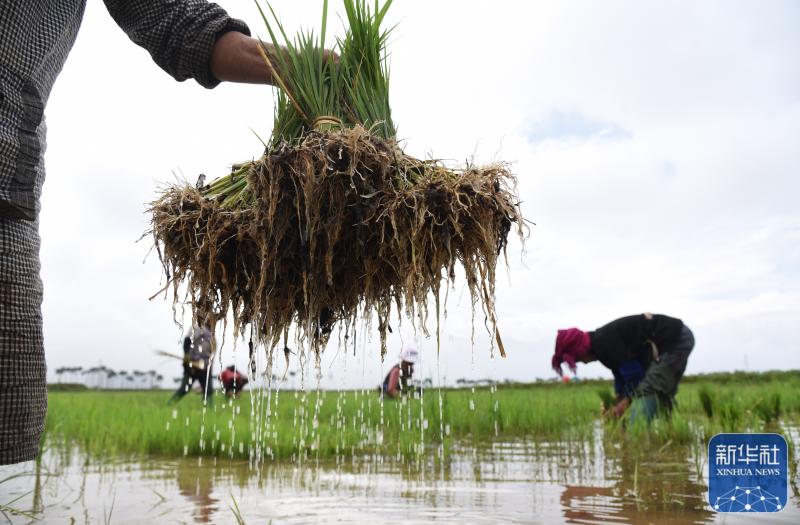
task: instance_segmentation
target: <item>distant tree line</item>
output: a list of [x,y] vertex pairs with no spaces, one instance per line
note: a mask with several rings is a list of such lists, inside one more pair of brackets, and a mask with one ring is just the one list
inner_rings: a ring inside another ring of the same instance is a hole
[[153,370],[145,371],[135,370],[131,371],[123,370],[117,371],[104,366],[98,366],[85,369],[81,367],[61,367],[56,369],[55,373],[58,383],[83,384],[89,388],[100,389],[153,389],[160,388],[164,377]]
[[460,378],[456,380],[456,384],[460,387],[485,386],[489,386],[493,385],[498,384],[498,380],[488,379],[470,379]]

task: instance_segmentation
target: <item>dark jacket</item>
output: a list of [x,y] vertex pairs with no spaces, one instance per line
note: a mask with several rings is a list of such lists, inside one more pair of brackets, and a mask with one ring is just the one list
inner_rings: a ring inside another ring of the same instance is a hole
[[631,395],[653,359],[653,349],[650,340],[655,344],[659,353],[665,352],[679,340],[684,323],[679,319],[657,314],[648,320],[644,314],[622,317],[589,333],[592,352],[602,364],[611,370],[614,375],[616,393],[622,395]]
[[[45,129],[44,110],[53,84],[62,67],[73,44],[83,17],[86,0],[3,0],[0,4],[0,216],[22,219],[35,220],[39,209],[39,199],[44,178],[43,154],[45,149]],[[212,76],[208,65],[211,51],[218,37],[225,32],[233,30],[249,34],[249,30],[243,22],[230,18],[220,6],[202,0],[105,0],[106,7],[113,18],[134,42],[149,51],[155,62],[178,81],[192,78],[205,87],[213,87],[220,82]]]

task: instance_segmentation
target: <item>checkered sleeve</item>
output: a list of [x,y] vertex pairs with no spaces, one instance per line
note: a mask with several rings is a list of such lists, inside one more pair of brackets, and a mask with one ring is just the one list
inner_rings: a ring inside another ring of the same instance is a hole
[[147,50],[158,65],[178,81],[194,78],[198,83],[207,88],[214,88],[219,82],[210,71],[209,63],[212,49],[218,37],[229,31],[236,31],[251,35],[247,25],[242,21],[229,17],[226,11],[216,4],[200,0],[105,0],[106,7],[113,18],[134,42]]
[[0,466],[34,459],[39,449],[39,439],[43,431],[47,402],[45,357],[44,353],[41,309],[43,290],[40,276],[38,220],[33,221],[12,219],[0,216]]

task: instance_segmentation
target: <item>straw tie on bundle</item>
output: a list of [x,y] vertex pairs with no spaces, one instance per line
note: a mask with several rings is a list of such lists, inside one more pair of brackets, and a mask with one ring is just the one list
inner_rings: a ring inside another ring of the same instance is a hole
[[343,124],[341,120],[335,117],[331,116],[320,116],[315,119],[311,127],[316,131],[330,131],[341,128]]

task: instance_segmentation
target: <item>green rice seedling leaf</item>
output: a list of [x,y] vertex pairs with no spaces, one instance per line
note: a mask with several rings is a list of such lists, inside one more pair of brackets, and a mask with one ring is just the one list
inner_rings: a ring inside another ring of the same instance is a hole
[[712,419],[714,415],[714,400],[713,395],[709,389],[705,385],[699,390],[698,395],[699,399],[704,412],[709,419]]
[[775,392],[763,398],[758,400],[754,407],[756,413],[765,424],[770,424],[778,420],[781,414],[781,398],[779,392]]
[[387,0],[381,8],[376,1],[374,13],[369,8],[365,0],[344,0],[349,29],[344,39],[339,40],[339,47],[341,51],[341,65],[348,111],[350,120],[362,124],[384,138],[395,138],[396,129],[391,117],[389,102],[389,73],[386,46],[390,30],[382,30],[380,26],[392,2]]
[[233,504],[228,504],[229,508],[232,512],[236,521],[237,525],[245,525],[245,522],[242,516],[241,511],[234,495],[231,492],[230,496]]
[[[276,145],[282,140],[290,141],[298,139],[308,130],[313,129],[317,120],[322,117],[335,121],[341,121],[341,110],[339,74],[339,66],[324,53],[324,43],[327,32],[327,12],[328,4],[326,0],[323,4],[322,28],[319,37],[312,31],[301,31],[294,39],[290,38],[271,5],[266,3],[272,20],[257,1],[257,4],[273,45],[276,50],[277,68],[273,68],[278,89],[297,112],[289,111],[285,100],[279,98],[275,117],[272,144]],[[298,115],[302,121],[302,127],[298,126]],[[270,58],[265,55],[265,59],[269,64]]]
[[614,406],[616,401],[615,397],[611,391],[605,388],[603,389],[598,389],[597,393],[601,400],[602,406],[603,411],[607,411]]

